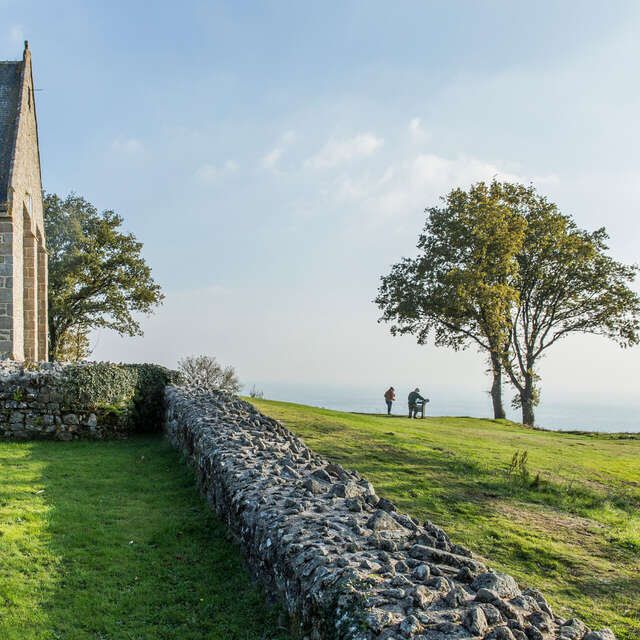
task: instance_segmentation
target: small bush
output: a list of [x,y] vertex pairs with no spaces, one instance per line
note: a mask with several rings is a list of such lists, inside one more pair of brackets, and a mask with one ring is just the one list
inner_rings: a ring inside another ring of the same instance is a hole
[[253,385],[249,393],[249,397],[259,399],[263,399],[264,397],[264,393],[263,391],[258,389],[255,385]]
[[219,364],[215,357],[205,355],[185,357],[178,362],[178,368],[185,383],[186,384],[207,389],[220,390],[235,394],[239,392],[240,386],[235,369],[231,366],[224,367]]

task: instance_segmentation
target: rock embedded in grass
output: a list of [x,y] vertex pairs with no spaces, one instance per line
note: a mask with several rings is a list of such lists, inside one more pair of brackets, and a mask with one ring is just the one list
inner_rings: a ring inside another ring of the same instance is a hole
[[195,467],[200,488],[241,547],[252,569],[314,640],[479,640],[612,640],[607,629],[592,635],[584,624],[555,618],[543,597],[535,589],[522,592],[514,579],[506,574],[489,572],[465,547],[454,544],[440,527],[428,521],[422,524],[398,510],[391,501],[376,496],[373,487],[357,473],[330,462],[312,452],[280,423],[259,413],[252,405],[224,393],[169,387],[166,392],[166,434]]

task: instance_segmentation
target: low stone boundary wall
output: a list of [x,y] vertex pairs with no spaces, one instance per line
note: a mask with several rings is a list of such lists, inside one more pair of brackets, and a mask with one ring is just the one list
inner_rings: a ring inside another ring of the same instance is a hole
[[510,575],[491,572],[465,548],[452,543],[443,530],[428,521],[423,523],[397,511],[390,501],[377,497],[371,484],[356,473],[318,457],[280,423],[258,412],[253,406],[231,395],[182,388],[166,387],[166,436],[194,465],[201,490],[240,545],[248,561],[272,594],[278,596],[306,638],[332,640],[398,640],[407,638],[433,640],[615,640],[609,629],[592,632],[578,619],[565,620],[555,615],[537,590],[521,588]]
[[111,432],[117,429],[117,417],[99,421],[97,415],[86,406],[70,405],[65,399],[64,372],[67,365],[59,363],[39,363],[36,369],[25,368],[23,364],[11,361],[0,362],[0,439],[7,440],[55,439],[66,440],[85,438],[97,439],[105,437]]
[[119,364],[104,362],[65,363],[57,362],[22,363],[9,360],[0,361],[0,440],[56,439],[61,440],[121,438],[135,432],[160,432],[164,408],[164,389],[167,383],[179,380],[178,374],[158,365],[142,364]]

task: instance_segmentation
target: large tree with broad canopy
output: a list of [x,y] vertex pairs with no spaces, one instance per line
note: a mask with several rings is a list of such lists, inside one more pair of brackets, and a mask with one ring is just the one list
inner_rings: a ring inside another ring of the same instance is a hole
[[444,205],[427,209],[425,226],[417,241],[418,255],[393,265],[389,274],[383,277],[375,302],[383,312],[380,320],[390,323],[392,334],[413,334],[422,345],[432,336],[436,345],[458,349],[474,345],[487,355],[493,376],[492,393],[495,418],[505,417],[501,392],[503,371],[517,390],[516,402],[522,409],[522,423],[533,425],[538,396],[536,365],[548,347],[572,333],[588,333],[602,335],[617,341],[622,347],[638,343],[640,298],[629,286],[637,272],[637,267],[622,264],[607,255],[605,228],[590,233],[579,229],[571,217],[558,211],[556,205],[537,193],[534,187],[495,181],[488,184],[479,181],[467,190],[454,189],[442,199]]
[[136,315],[150,312],[164,297],[141,253],[142,245],[132,234],[123,233],[121,229],[123,218],[110,209],[101,213],[82,197],[72,193],[63,199],[55,194],[44,194],[44,217],[49,259],[48,313],[49,331],[49,358],[55,360],[68,353],[67,347],[75,334],[86,336],[92,328],[110,328],[125,336],[142,335],[142,329]]

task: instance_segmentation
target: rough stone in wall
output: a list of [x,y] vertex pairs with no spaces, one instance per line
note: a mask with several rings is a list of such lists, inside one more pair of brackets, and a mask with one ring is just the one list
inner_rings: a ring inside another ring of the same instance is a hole
[[84,365],[55,362],[41,362],[31,368],[22,363],[11,360],[1,360],[0,365],[0,440],[13,440],[53,439],[66,441],[78,439],[101,439],[117,436],[123,429],[122,419],[118,415],[98,416],[94,409],[80,404],[69,404],[65,396],[64,379],[68,367]]
[[427,521],[422,523],[398,511],[390,501],[376,496],[373,486],[358,474],[317,456],[280,423],[259,413],[252,405],[226,394],[170,386],[166,390],[166,433],[171,442],[188,457],[195,467],[201,491],[239,543],[249,563],[271,592],[279,597],[308,639],[394,640],[615,640],[611,630],[591,631],[579,619],[566,620],[554,614],[542,595],[534,589],[522,589],[510,575],[490,571],[465,548],[453,543],[442,529]]

